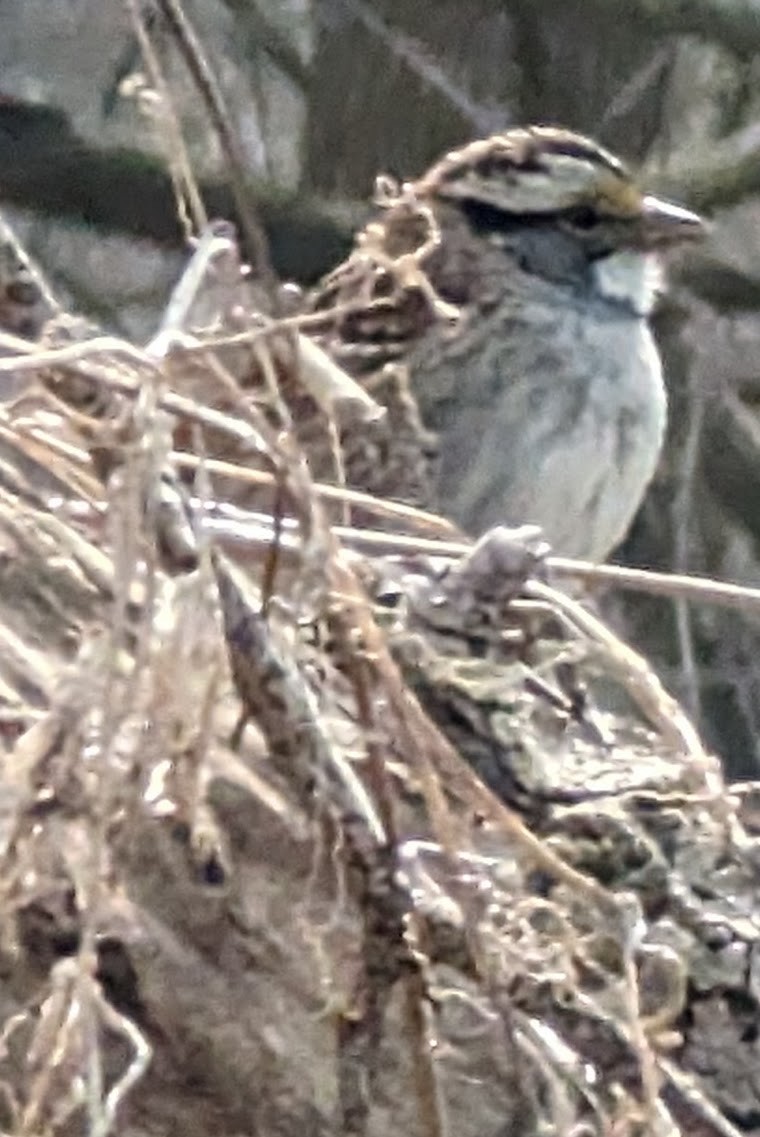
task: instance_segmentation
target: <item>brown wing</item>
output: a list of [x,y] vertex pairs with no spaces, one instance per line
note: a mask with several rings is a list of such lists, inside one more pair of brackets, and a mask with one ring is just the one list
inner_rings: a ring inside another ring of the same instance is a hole
[[[436,223],[430,208],[405,186],[395,200],[358,236],[354,252],[309,296],[308,311],[317,320],[307,329],[342,368],[359,380],[388,412],[381,422],[341,431],[342,462],[347,480],[352,487],[420,506],[430,506],[434,500],[436,438],[424,428],[411,388],[405,359],[436,322],[456,320],[457,312],[437,295],[427,276],[424,263],[439,243]],[[317,458],[312,437],[309,447],[314,472],[319,476],[327,475],[327,454]]]

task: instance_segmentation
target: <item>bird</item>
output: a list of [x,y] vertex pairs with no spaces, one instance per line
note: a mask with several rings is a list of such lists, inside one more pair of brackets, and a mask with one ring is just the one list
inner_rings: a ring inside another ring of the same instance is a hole
[[[706,223],[694,212],[642,191],[625,163],[589,137],[557,126],[511,128],[449,152],[413,181],[377,180],[374,216],[357,235],[351,255],[320,282],[309,299],[315,335],[347,371],[371,389],[382,375],[404,369],[415,414],[396,416],[397,445],[405,430],[438,440],[435,448],[422,444],[421,460],[430,465],[434,505],[473,536],[497,525],[537,524],[556,554],[603,562],[625,537],[657,465],[665,435],[667,403],[661,361],[649,321],[663,284],[662,255],[668,249],[702,236]],[[382,463],[364,461],[364,488],[378,489],[367,469]]]

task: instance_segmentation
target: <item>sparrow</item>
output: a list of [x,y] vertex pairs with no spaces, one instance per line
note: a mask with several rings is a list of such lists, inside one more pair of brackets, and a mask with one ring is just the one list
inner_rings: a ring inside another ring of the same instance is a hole
[[[589,138],[563,128],[534,126],[509,130],[449,152],[416,181],[395,185],[384,179],[378,182],[376,215],[357,236],[353,253],[321,282],[309,298],[309,312],[325,316],[315,333],[337,361],[371,390],[381,391],[391,375],[395,414],[384,454],[364,455],[364,463],[345,462],[351,484],[394,495],[382,462],[396,451],[413,435],[438,440],[410,452],[408,493],[400,478],[395,495],[436,507],[474,536],[495,525],[537,524],[556,553],[602,562],[625,536],[657,466],[665,434],[667,401],[660,358],[649,320],[663,284],[662,254],[702,235],[706,226],[697,214],[642,191],[625,163]],[[430,500],[422,500],[417,488],[428,485]]]

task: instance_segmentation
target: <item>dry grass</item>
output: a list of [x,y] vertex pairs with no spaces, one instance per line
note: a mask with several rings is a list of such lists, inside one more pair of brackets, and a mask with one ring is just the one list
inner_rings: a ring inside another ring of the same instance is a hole
[[[58,312],[42,321],[37,344],[3,335],[0,370],[24,389],[0,421],[0,692],[5,760],[0,778],[1,1129],[14,1136],[56,1133],[381,1133],[392,1127],[419,1134],[734,1132],[719,1083],[693,1078],[694,989],[706,999],[706,926],[752,943],[752,845],[739,808],[686,717],[645,664],[580,604],[546,582],[551,566],[534,534],[496,532],[472,547],[440,517],[313,479],[309,444],[342,472],[341,449],[366,434],[380,440],[387,411],[311,346],[298,352],[299,321],[255,317],[231,233],[209,229],[169,304],[161,331],[145,349],[87,332]],[[715,958],[712,985],[723,992],[725,960]],[[724,1023],[712,1038],[719,1052],[732,1044]],[[591,572],[556,561],[555,572]]]

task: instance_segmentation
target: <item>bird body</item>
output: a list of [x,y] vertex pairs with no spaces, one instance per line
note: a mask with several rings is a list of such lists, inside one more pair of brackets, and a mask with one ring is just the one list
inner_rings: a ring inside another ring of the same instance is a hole
[[[625,534],[657,464],[666,425],[666,399],[660,362],[646,316],[588,291],[528,274],[510,261],[502,267],[500,301],[487,311],[470,309],[448,339],[432,328],[408,354],[412,386],[425,425],[442,439],[438,473],[438,496],[449,517],[475,533],[497,524],[538,523],[552,547],[566,555],[602,560]],[[477,383],[471,380],[471,360],[477,356]]]
[[556,128],[526,128],[472,143],[446,156],[421,178],[389,196],[381,216],[360,235],[352,258],[328,277],[315,298],[315,309],[347,310],[332,326],[332,348],[354,374],[368,374],[390,361],[404,363],[424,426],[438,435],[437,504],[454,520],[475,534],[495,524],[537,523],[557,552],[601,561],[624,536],[656,468],[666,425],[666,399],[660,360],[648,323],[660,284],[660,250],[701,233],[701,221],[694,214],[640,193],[627,169],[608,152],[582,136]]

